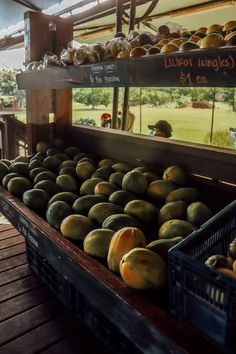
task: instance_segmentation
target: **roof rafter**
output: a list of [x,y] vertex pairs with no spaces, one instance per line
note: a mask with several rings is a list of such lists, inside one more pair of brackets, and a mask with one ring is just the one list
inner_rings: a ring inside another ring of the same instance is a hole
[[[116,12],[116,0],[110,0],[103,3],[99,3],[93,7],[93,8],[83,12],[83,13],[75,15],[72,15],[70,19],[75,25],[77,24],[81,24],[106,16],[113,14]],[[130,0],[124,0],[123,3],[123,8],[126,9],[130,8]],[[150,0],[137,0],[137,6],[146,4],[146,3],[152,1]]]
[[38,7],[31,3],[30,1],[26,0],[12,0],[12,1],[28,8],[34,11],[36,11],[41,12],[42,10]]

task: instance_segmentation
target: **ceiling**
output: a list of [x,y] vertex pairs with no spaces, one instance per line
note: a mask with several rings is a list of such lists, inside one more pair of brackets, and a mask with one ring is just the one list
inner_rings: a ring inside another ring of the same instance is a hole
[[[1,0],[0,3],[0,31],[8,27],[15,25],[19,22],[23,21],[25,12],[31,9],[39,10],[43,10],[48,8],[55,4],[56,3],[60,3],[60,1],[58,0],[38,0],[22,1],[16,2],[18,1],[8,0]],[[28,4],[28,6],[24,6],[23,4]]]
[[[83,41],[88,42],[101,40],[104,41],[111,37],[115,30],[115,24],[116,20],[115,11],[115,0],[68,0],[64,1],[60,0],[0,0],[0,50],[6,49],[6,46],[1,48],[1,41],[6,39],[3,29],[13,26],[22,21],[24,17],[24,12],[29,10],[40,11],[45,10],[54,5],[66,4],[61,12],[55,11],[57,15],[62,15],[64,11],[68,13],[68,9],[83,8],[84,4],[89,4],[95,6],[88,12],[94,14],[94,16],[86,17],[88,11],[81,13],[71,16],[74,22],[75,38],[82,41],[80,36],[84,32],[98,31],[106,25],[111,25],[111,33],[107,34],[97,33],[97,39],[96,37]],[[137,25],[141,31],[146,31],[150,30],[150,24],[154,29],[162,24],[168,22],[180,24],[190,31],[202,26],[207,26],[214,23],[224,24],[227,21],[236,19],[236,1],[232,0],[160,0],[149,15],[149,20],[146,25],[141,22]],[[136,8],[136,19],[140,18],[146,11],[154,0],[136,0],[142,4]],[[129,14],[129,1],[122,0],[126,3],[126,7],[124,19],[128,20]],[[112,11],[107,11],[100,14],[99,11],[104,6],[108,8],[111,4]],[[128,32],[128,25],[124,23],[122,31]],[[23,32],[20,32],[22,38],[18,41],[23,46]],[[12,29],[12,33],[16,36],[16,30]],[[187,9],[186,14],[182,11],[179,9]]]

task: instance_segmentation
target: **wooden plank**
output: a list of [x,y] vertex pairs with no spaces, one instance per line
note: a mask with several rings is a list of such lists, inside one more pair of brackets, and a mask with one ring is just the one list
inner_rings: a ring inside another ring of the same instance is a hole
[[35,147],[39,141],[49,140],[49,114],[51,111],[51,90],[31,90],[33,91],[26,90],[26,98],[27,106],[26,104],[27,120],[27,135],[28,147],[29,153],[35,152]]
[[[3,354],[24,353],[25,354],[35,354],[43,350],[52,344],[64,338],[69,334],[73,333],[77,330],[78,322],[71,315],[65,314],[54,319],[32,330],[18,338],[4,345],[0,349],[0,353]],[[78,351],[78,345],[77,348]]]
[[0,322],[1,322],[18,314],[42,303],[52,298],[54,296],[53,295],[49,289],[44,285],[43,285],[28,291],[27,292],[0,303]]
[[[109,157],[116,161],[125,161],[129,163],[133,166],[143,164],[155,171],[160,171],[169,166],[177,164],[181,166],[189,173],[201,175],[213,180],[214,182],[223,181],[236,184],[236,151],[211,147],[209,146],[190,143],[177,141],[170,139],[140,135],[117,130],[93,127],[77,126],[72,126],[67,128],[65,138],[69,144],[73,144],[79,147],[84,151],[89,152],[103,157]],[[223,183],[217,185],[219,191],[224,188]],[[204,179],[204,183],[208,182]]]
[[10,341],[45,323],[62,314],[65,309],[66,308],[62,307],[60,302],[54,298],[49,300],[44,303],[34,307],[19,314],[0,323],[0,333],[1,331],[0,345],[4,345],[5,343]]
[[8,239],[2,240],[0,240],[0,249],[3,249],[20,244],[24,243],[25,242],[25,238],[21,235],[17,236],[15,236]]
[[9,258],[5,259],[0,261],[0,273],[5,271],[9,269],[12,269],[19,266],[27,263],[27,261],[26,254],[25,253]]
[[9,223],[10,224],[1,224],[0,227],[0,236],[2,232],[8,230],[15,228]]
[[21,254],[25,252],[25,244],[23,243],[15,246],[14,246],[1,250],[0,251],[0,261],[7,258]]
[[17,76],[17,81],[19,89],[48,88],[54,89],[58,88],[89,87],[167,87],[235,87],[236,63],[236,52],[235,47],[227,47],[210,50],[199,50],[188,52],[178,52],[164,55],[160,54],[123,60],[114,60],[105,62],[101,62],[91,65],[81,65],[78,67],[71,67],[63,68],[59,67],[19,74]]
[[84,327],[79,329],[76,333],[65,338],[44,350],[39,354],[56,354],[60,353],[75,354],[107,354],[111,352],[102,345],[87,328]]
[[73,39],[73,26],[72,22],[62,18],[58,16],[51,16],[47,15],[37,12],[27,11],[24,16],[25,24],[25,54],[27,63],[33,61],[39,61],[43,59],[44,54],[50,51],[59,56],[63,48],[67,48],[67,43]]
[[20,266],[6,271],[1,273],[0,280],[0,286],[2,286],[12,282],[19,279],[24,278],[32,274],[32,272],[28,264],[25,264]]
[[56,90],[55,93],[55,124],[56,122],[55,129],[55,136],[59,137],[63,139],[65,128],[72,123],[72,89],[64,89],[60,90]]
[[0,240],[3,240],[13,237],[20,235],[19,231],[16,229],[12,227],[12,226],[11,224],[11,228],[7,230],[0,231]]
[[31,275],[23,279],[18,280],[13,283],[7,284],[1,287],[0,296],[0,302],[5,301],[12,298],[13,297],[24,293],[28,291],[36,288],[42,284],[42,283],[39,278],[34,275]]

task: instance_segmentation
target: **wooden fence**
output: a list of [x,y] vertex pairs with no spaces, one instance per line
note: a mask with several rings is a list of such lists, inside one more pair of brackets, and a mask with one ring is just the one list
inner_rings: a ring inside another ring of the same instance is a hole
[[1,114],[0,117],[0,154],[1,158],[9,159],[10,160],[14,159],[17,155],[27,155],[28,151],[26,128],[26,124],[18,120],[14,114]]

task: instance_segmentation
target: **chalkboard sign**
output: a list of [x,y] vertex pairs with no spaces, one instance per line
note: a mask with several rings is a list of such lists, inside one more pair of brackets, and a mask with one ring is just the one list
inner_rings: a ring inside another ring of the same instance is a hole
[[47,68],[43,70],[17,74],[17,81],[19,89],[48,88],[93,87],[117,87],[121,86],[126,87],[177,87],[181,86],[200,87],[235,87],[236,70],[235,66],[236,60],[236,47],[230,47],[211,50],[194,50],[182,53],[180,52],[172,53],[167,55],[159,54],[137,58],[131,58],[123,60],[116,60],[98,63],[91,65],[82,65],[78,67],[69,67],[65,68],[57,67]]

